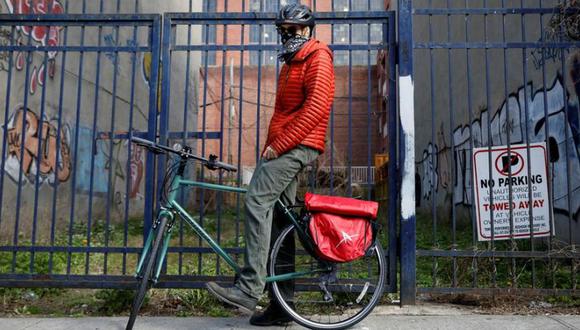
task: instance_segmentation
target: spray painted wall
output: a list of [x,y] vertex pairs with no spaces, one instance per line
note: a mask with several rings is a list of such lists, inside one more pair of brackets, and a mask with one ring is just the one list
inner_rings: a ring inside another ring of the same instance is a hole
[[[70,222],[85,223],[89,217],[95,221],[108,216],[114,221],[123,221],[126,217],[141,217],[143,213],[145,186],[145,150],[134,145],[130,157],[126,139],[111,138],[112,134],[124,134],[130,130],[147,132],[149,105],[149,82],[151,74],[151,53],[86,52],[82,55],[78,52],[14,52],[0,51],[0,103],[5,111],[0,111],[0,120],[4,126],[4,134],[0,135],[0,144],[5,142],[3,171],[4,177],[1,192],[0,235],[5,238],[14,235],[16,206],[20,198],[18,234],[28,238],[35,216],[39,235],[48,235],[52,221],[61,227]],[[61,45],[110,46],[130,46],[147,45],[149,40],[148,29],[128,27],[116,29],[112,27],[92,28],[53,26],[18,27],[0,26],[0,44]],[[193,9],[188,2],[175,0],[165,1],[85,1],[45,0],[32,2],[23,0],[0,0],[0,13],[24,14],[71,13],[151,13],[201,11],[201,3],[193,2]],[[196,97],[190,97],[186,105],[184,99],[176,99],[172,106],[191,109],[192,129],[196,126]],[[192,55],[188,78],[193,95],[199,69],[199,56]],[[170,82],[173,88],[183,91],[185,84],[183,71],[185,58],[181,57],[173,67],[181,72],[181,79]],[[193,28],[192,40],[199,40],[201,32],[199,28]]]
[[[579,118],[580,105],[580,52],[574,49],[491,49],[486,54],[484,49],[431,50],[415,50],[416,107],[417,111],[416,130],[424,133],[416,136],[416,157],[417,199],[422,212],[430,212],[434,205],[440,217],[449,217],[451,205],[455,205],[461,221],[471,221],[470,211],[473,204],[471,149],[475,147],[505,145],[518,143],[546,142],[550,145],[549,170],[553,192],[553,207],[555,215],[555,229],[557,238],[568,242],[570,230],[575,241],[580,241],[580,126]],[[415,42],[479,42],[558,41],[548,32],[550,16],[531,15],[523,20],[518,16],[489,15],[486,23],[482,15],[473,15],[466,19],[459,15],[448,20],[447,16],[417,16],[415,22]],[[490,1],[485,2],[489,8],[520,7],[521,1]],[[447,7],[447,1],[417,1],[416,8]],[[555,7],[558,1],[525,1],[525,7]],[[451,8],[465,8],[465,1],[449,1]],[[469,1],[469,8],[483,7],[483,1]]]

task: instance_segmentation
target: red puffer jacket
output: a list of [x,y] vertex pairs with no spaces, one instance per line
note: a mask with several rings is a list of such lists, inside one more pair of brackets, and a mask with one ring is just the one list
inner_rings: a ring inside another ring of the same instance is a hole
[[330,111],[334,95],[334,74],[332,52],[325,44],[312,38],[298,52],[289,64],[283,65],[279,76],[274,114],[270,122],[265,148],[271,146],[279,155],[283,154],[301,144],[323,152],[325,148],[325,138]]

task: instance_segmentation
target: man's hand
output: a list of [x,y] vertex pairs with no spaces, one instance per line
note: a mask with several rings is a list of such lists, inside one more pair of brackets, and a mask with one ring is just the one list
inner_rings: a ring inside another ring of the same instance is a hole
[[262,156],[264,158],[268,160],[271,160],[277,158],[278,156],[277,152],[271,147],[269,145],[264,152]]

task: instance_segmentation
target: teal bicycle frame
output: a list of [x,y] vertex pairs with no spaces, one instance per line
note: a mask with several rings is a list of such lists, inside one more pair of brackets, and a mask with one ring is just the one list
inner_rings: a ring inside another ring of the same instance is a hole
[[[174,222],[174,213],[176,213],[191,226],[197,235],[207,242],[214,251],[237,273],[241,272],[241,268],[233,259],[202,227],[176,200],[177,192],[184,187],[195,187],[219,191],[240,193],[244,193],[248,190],[241,188],[188,180],[184,180],[179,170],[172,182],[167,205],[161,209],[157,218],[158,220],[163,216],[167,216],[170,222]],[[144,261],[151,247],[158,223],[157,219],[155,225],[153,225],[146,241],[137,267],[136,276],[140,275]],[[166,256],[171,234],[171,226],[166,236],[164,239],[161,252],[153,278],[153,283],[157,282]],[[308,271],[296,272],[266,277],[266,282],[284,281],[305,275],[320,272],[326,270],[318,269]],[[294,225],[299,235],[302,235],[302,229],[298,222],[296,213],[286,206],[278,199],[277,204],[282,207],[286,216]]]

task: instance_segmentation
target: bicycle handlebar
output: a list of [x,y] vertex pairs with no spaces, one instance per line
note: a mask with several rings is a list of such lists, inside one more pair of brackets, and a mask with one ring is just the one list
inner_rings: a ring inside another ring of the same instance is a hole
[[149,140],[144,139],[136,137],[131,137],[131,141],[137,144],[145,147],[151,151],[155,153],[165,153],[170,152],[178,155],[182,158],[189,159],[193,159],[199,161],[207,168],[211,170],[223,169],[227,171],[237,172],[237,167],[229,164],[218,161],[216,155],[210,155],[209,159],[208,159],[195,155],[183,150],[176,150],[167,146],[161,145]]

